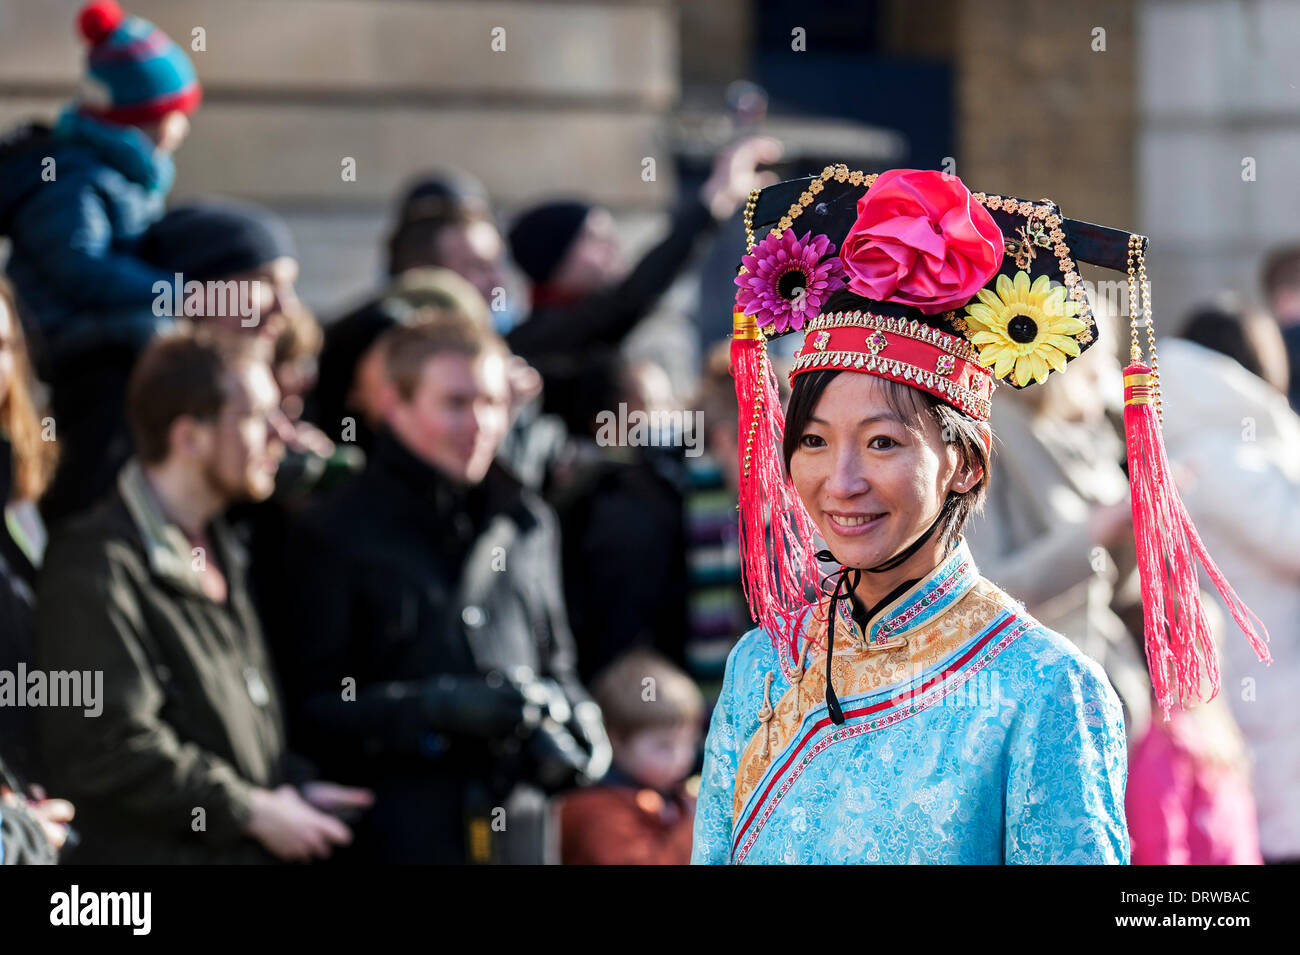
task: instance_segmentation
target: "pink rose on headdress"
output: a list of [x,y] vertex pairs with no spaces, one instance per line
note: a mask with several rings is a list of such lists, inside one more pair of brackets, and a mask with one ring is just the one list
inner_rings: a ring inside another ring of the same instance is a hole
[[841,245],[840,255],[852,292],[872,299],[915,306],[928,316],[966,305],[1000,268],[1004,253],[1003,235],[988,211],[974,200],[971,193],[958,178],[934,170],[900,170],[884,171],[857,203],[858,218]]

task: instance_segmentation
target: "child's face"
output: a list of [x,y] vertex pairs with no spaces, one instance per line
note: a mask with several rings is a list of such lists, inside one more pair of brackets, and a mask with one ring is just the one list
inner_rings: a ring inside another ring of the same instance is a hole
[[190,130],[190,122],[186,114],[179,111],[172,111],[156,122],[141,125],[141,129],[154,143],[157,149],[168,154],[174,153],[184,141]]
[[696,757],[700,734],[697,725],[688,723],[673,727],[660,727],[642,730],[623,739],[614,739],[614,761],[622,771],[644,785],[659,790],[670,790],[682,782],[693,767]]

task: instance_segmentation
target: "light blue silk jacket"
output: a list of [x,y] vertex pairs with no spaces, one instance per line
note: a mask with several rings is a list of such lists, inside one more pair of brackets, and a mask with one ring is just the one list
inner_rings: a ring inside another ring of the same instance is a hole
[[722,693],[712,716],[694,828],[693,863],[944,863],[949,864],[1128,863],[1130,850],[1123,808],[1127,763],[1124,723],[1118,699],[1099,666],[979,574],[963,539],[940,566],[878,614],[865,635],[840,603],[833,657],[833,684],[846,719],[842,726],[830,721],[825,702],[825,600],[807,616],[796,665],[789,652],[778,654],[766,632],[756,628],[741,639],[728,658]]

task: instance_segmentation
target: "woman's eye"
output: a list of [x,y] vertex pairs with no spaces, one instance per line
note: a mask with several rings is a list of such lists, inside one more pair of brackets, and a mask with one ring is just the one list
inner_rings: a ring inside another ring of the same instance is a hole
[[800,446],[806,448],[817,448],[825,446],[825,442],[820,436],[813,434],[806,434],[800,438]]
[[872,439],[869,445],[872,448],[878,450],[887,450],[897,445],[895,440],[887,436],[882,435]]

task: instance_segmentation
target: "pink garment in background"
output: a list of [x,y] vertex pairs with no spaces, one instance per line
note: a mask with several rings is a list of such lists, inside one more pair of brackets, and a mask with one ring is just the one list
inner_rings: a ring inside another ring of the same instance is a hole
[[1194,715],[1175,710],[1167,724],[1156,715],[1131,756],[1125,810],[1130,833],[1132,865],[1216,864],[1221,865],[1261,864],[1256,813],[1248,776],[1244,769],[1212,760],[1207,754],[1201,725]]

